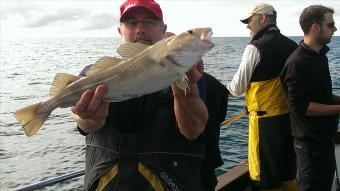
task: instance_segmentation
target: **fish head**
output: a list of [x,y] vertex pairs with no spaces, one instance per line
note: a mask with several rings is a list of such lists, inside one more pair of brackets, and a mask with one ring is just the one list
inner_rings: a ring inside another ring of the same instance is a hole
[[211,28],[195,28],[197,29],[192,29],[182,33],[176,36],[172,36],[165,40],[167,47],[169,53],[167,57],[171,58],[173,62],[176,62],[178,66],[183,67],[183,69],[187,71],[203,57],[203,55],[214,47],[214,43],[210,41],[213,33]]

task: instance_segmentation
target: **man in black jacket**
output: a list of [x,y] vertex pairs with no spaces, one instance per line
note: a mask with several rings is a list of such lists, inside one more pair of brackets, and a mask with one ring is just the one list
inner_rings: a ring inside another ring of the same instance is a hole
[[228,104],[228,100],[229,92],[224,85],[211,75],[204,72],[202,77],[199,82],[199,89],[201,93],[201,96],[208,109],[209,117],[206,127],[203,133],[203,139],[206,146],[206,151],[201,170],[204,188],[205,191],[214,191],[217,184],[217,178],[215,174],[215,169],[219,167],[224,163],[221,157],[219,145],[220,131],[220,124],[225,120]]
[[[204,72],[197,84],[198,84],[199,93],[207,108],[209,116],[209,118],[201,139],[206,145],[206,149],[205,156],[203,160],[201,171],[203,187],[205,191],[214,191],[217,184],[217,178],[215,173],[215,169],[221,166],[223,162],[220,152],[219,144],[220,130],[220,124],[225,120],[228,104],[228,100],[229,92],[225,86],[214,77],[208,73]],[[171,32],[165,32],[164,39],[175,34]]]
[[332,94],[332,84],[328,64],[328,59],[326,54],[330,49],[325,45],[330,42],[332,36],[336,30],[335,24],[333,18],[334,9],[318,5],[315,5],[305,8],[300,16],[300,24],[304,34],[304,39],[300,43],[299,48],[293,52],[287,60],[285,67],[280,76],[288,99],[292,125],[292,131],[294,138],[294,144],[297,157],[297,177],[298,189],[301,191],[310,190],[321,191],[330,191],[331,189],[335,168],[334,146],[332,140],[336,134],[338,123],[338,115],[340,112],[340,97]]
[[[199,139],[204,130],[208,120],[208,111],[203,101],[200,97],[197,83],[203,72],[199,67],[193,67],[187,74],[190,92],[186,94],[175,85],[160,91],[125,101],[109,103],[103,99],[107,86],[101,84],[95,91],[87,90],[72,108],[73,116],[81,133],[86,135],[86,162],[84,186],[85,190],[163,190],[203,190],[201,180],[200,171],[205,152],[205,146]],[[163,20],[163,14],[160,5],[153,0],[126,0],[120,7],[120,22],[118,30],[123,42],[138,42],[151,45],[162,39],[167,27]],[[201,66],[202,62],[196,65]]]
[[[213,190],[216,182],[214,174],[209,175],[212,181],[202,181],[203,172],[213,172],[216,167],[221,164],[217,140],[213,137],[216,130],[219,130],[219,124],[225,117],[225,108],[220,109],[224,105],[218,101],[228,102],[224,95],[228,95],[225,87],[215,79],[208,75],[203,73],[203,63],[197,63],[187,74],[190,92],[186,93],[174,85],[163,90],[125,101],[109,103],[103,100],[107,86],[100,86],[94,91],[85,92],[72,109],[74,119],[77,123],[79,131],[86,136],[86,164],[84,186],[85,190],[203,190]],[[121,15],[118,30],[124,42],[140,42],[146,44],[153,44],[164,36],[167,27],[164,23],[162,11],[158,3],[153,0],[127,0],[120,7]],[[208,105],[203,101],[210,102],[215,105]],[[207,149],[216,149],[213,151],[204,152]],[[219,87],[216,89],[209,89],[212,87]],[[209,94],[216,94],[215,98]]]

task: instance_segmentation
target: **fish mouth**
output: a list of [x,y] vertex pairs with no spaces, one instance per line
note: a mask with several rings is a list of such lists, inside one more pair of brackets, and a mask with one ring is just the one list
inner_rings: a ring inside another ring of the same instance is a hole
[[205,32],[201,34],[200,39],[202,42],[211,46],[214,46],[214,44],[210,41],[213,34],[213,33],[210,29],[210,31]]

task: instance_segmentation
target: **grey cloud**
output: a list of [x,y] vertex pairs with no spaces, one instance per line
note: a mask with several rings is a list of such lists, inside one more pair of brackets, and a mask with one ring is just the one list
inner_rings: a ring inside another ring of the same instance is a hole
[[64,22],[72,21],[76,20],[81,19],[89,14],[89,12],[83,9],[61,9],[59,10],[58,10],[54,13],[49,13],[43,12],[37,17],[30,17],[25,24],[21,25],[24,27],[32,28],[37,27],[41,27],[59,23]]
[[97,14],[90,17],[89,18],[84,26],[79,29],[84,30],[89,30],[104,29],[113,27],[113,26],[118,24],[118,18],[114,17],[114,15],[106,13],[100,13],[102,14]]
[[20,19],[20,26],[29,28],[40,27],[71,21],[77,20],[90,15],[90,11],[84,9],[68,8],[64,9],[60,9],[50,12],[37,5],[33,3],[28,3],[24,1],[13,1],[16,2],[11,4],[7,4],[1,7],[1,17],[0,19],[5,20],[9,20],[13,18]]
[[1,15],[0,19],[5,20],[9,19],[12,16],[20,16],[23,18],[28,18],[33,17],[34,14],[41,12],[44,10],[31,4],[28,4],[24,2],[19,2],[17,1],[15,6],[1,7]]
[[1,19],[6,20],[11,19],[11,17],[20,19],[18,24],[22,27],[31,28],[41,27],[55,25],[64,25],[76,21],[82,21],[80,22],[74,22],[81,26],[76,27],[80,30],[88,30],[103,29],[112,27],[118,24],[119,19],[112,14],[106,13],[101,13],[93,14],[90,10],[82,9],[70,8],[64,9],[60,9],[50,12],[38,6],[31,3],[26,3],[23,1],[17,1],[15,5],[4,7],[6,8],[1,7]]

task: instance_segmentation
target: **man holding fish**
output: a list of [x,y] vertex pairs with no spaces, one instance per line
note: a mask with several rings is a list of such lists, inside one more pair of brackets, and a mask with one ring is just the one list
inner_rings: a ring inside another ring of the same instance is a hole
[[[220,122],[224,120],[226,112],[226,104],[216,104],[207,108],[204,103],[207,93],[200,89],[198,84],[208,85],[213,84],[218,87],[216,95],[225,95],[225,97],[220,96],[216,101],[220,100],[226,103],[228,93],[222,84],[208,74],[204,74],[205,83],[199,83],[203,73],[203,64],[199,56],[195,59],[182,57],[187,62],[197,62],[186,74],[187,84],[175,83],[166,89],[139,97],[112,103],[104,101],[109,87],[104,84],[99,86],[94,90],[89,90],[85,92],[72,108],[73,117],[77,124],[80,132],[86,136],[86,161],[85,190],[213,190],[216,183],[216,178],[214,174],[215,182],[203,182],[200,172],[205,153],[207,138],[203,138],[202,133],[208,130],[214,134]],[[141,43],[151,45],[162,39],[167,27],[163,22],[163,16],[160,6],[152,0],[143,1],[133,0],[128,0],[120,6],[120,25],[118,29],[124,43],[131,43],[117,51],[124,58],[128,58],[131,52],[136,53],[135,45]],[[203,41],[198,43],[208,43],[204,51],[211,49],[214,45],[207,41],[211,34],[210,29],[199,29],[189,31],[178,36],[193,35],[198,35]],[[172,65],[179,66],[177,57],[175,53],[167,56],[161,65]],[[213,147],[219,151],[210,155],[217,155],[218,160],[212,166],[219,166],[221,162],[217,138],[217,143]],[[217,116],[208,121],[208,108],[212,116]],[[214,167],[208,167],[206,171],[214,173]],[[177,37],[168,37],[166,43]],[[163,78],[157,78],[154,83],[157,84]],[[159,46],[156,51],[162,51],[163,46]]]
[[217,182],[214,169],[222,164],[218,143],[219,131],[219,125],[225,118],[227,103],[228,91],[220,82],[210,75],[203,72],[202,56],[214,46],[210,39],[212,32],[211,28],[197,28],[163,39],[167,27],[164,23],[161,8],[154,0],[128,0],[120,6],[120,25],[118,29],[123,41],[116,52],[122,57],[102,57],[96,63],[85,68],[83,72],[83,77],[62,73],[56,75],[51,87],[49,99],[17,110],[14,115],[21,124],[26,135],[33,136],[42,126],[54,109],[72,107],[73,117],[77,124],[80,132],[86,136],[86,164],[84,190],[213,190]]

